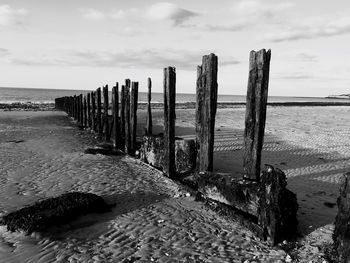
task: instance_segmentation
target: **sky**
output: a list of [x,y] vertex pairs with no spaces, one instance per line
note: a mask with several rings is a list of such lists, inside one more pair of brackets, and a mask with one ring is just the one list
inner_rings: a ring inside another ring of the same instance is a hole
[[163,67],[176,66],[177,78],[177,93],[195,93],[196,81],[196,67],[201,64],[202,56],[214,52],[218,57],[219,63],[218,76],[219,94],[244,95],[247,88],[249,52],[252,50],[271,49],[271,57],[269,95],[282,96],[314,96],[319,97],[335,94],[350,93],[350,2],[346,0],[323,1],[317,0],[220,0],[215,1],[203,0],[169,0],[165,2],[150,0],[0,0],[0,87],[19,87],[92,90],[106,84],[112,86],[117,82],[123,84],[126,78],[140,82],[139,91],[147,91],[147,77],[152,78],[154,92],[161,92],[163,88]]

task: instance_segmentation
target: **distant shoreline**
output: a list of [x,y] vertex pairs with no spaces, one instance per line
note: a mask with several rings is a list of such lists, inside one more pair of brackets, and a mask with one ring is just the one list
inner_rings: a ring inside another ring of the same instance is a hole
[[[12,111],[10,110],[45,111],[55,110],[55,103],[36,103],[26,102],[28,103],[20,102],[13,102],[11,103],[0,103],[0,110],[5,110]],[[340,100],[335,102],[268,102],[268,106],[275,107],[292,107],[292,106],[296,107],[319,106],[350,106],[350,101],[346,102]],[[245,107],[246,103],[244,102],[218,102],[217,107],[218,109],[227,108],[240,108]],[[196,102],[182,102],[180,103],[176,103],[176,109],[196,109]],[[163,103],[156,102],[152,104],[152,109],[163,109]],[[147,102],[138,102],[138,109],[143,110],[147,108]]]

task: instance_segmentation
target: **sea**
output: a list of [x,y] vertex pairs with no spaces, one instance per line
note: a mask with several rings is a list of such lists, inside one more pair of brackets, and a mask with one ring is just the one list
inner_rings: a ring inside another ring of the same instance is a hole
[[[30,103],[41,104],[54,103],[55,98],[67,96],[72,96],[82,94],[86,94],[92,90],[75,90],[53,89],[22,88],[18,88],[0,87],[0,103]],[[268,102],[335,102],[339,102],[339,99],[316,97],[298,97],[276,96],[268,96]],[[238,103],[246,101],[246,95],[228,95],[218,94],[218,103]],[[176,103],[182,103],[195,102],[196,98],[195,94],[176,93]],[[163,103],[163,93],[152,93],[152,103]],[[139,97],[138,99],[139,103],[143,103],[147,102],[147,92],[139,92]]]

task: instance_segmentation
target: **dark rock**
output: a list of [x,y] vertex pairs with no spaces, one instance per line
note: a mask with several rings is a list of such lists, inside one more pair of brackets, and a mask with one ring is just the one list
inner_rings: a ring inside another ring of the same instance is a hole
[[0,224],[7,225],[7,229],[10,231],[24,231],[29,234],[35,231],[42,231],[50,227],[64,224],[82,215],[90,213],[101,213],[110,211],[110,206],[106,204],[102,198],[94,194],[77,192],[71,192],[52,198],[37,202],[35,204],[10,213],[2,217],[0,221]]

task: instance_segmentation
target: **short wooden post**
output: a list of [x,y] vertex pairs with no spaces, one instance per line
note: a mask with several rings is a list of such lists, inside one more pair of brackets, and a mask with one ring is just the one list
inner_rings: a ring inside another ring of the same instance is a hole
[[89,93],[87,93],[87,123],[89,128],[93,127],[92,126],[91,117],[91,94]]
[[138,97],[138,82],[132,82],[132,86],[130,98],[131,103],[130,114],[131,114],[130,119],[130,124],[131,134],[130,138],[131,140],[130,145],[131,143],[131,147],[130,151],[132,155],[134,155],[136,150],[137,144],[136,145],[137,125],[137,117]]
[[110,140],[109,120],[108,117],[109,99],[108,101],[108,85],[107,85],[103,87],[103,94],[104,102],[103,106],[104,110],[103,117],[103,121],[104,125],[103,125],[105,140],[108,141]]
[[121,144],[124,148],[125,144],[125,106],[126,102],[125,91],[125,85],[122,85],[121,94],[121,114],[120,112],[121,117],[120,130],[121,142]]
[[118,81],[114,87],[113,86],[112,93],[112,105],[113,123],[113,132],[112,132],[114,136],[114,146],[115,148],[120,145],[120,136],[119,117],[119,94]]
[[102,118],[101,113],[102,109],[101,104],[101,88],[99,88],[96,90],[97,108],[96,121],[97,127],[97,131],[98,133],[102,133]]
[[88,121],[87,118],[88,120],[87,115],[87,98],[85,94],[84,96],[83,109],[84,109],[83,111],[84,115],[83,120],[84,118],[84,127],[85,127],[89,126],[87,125]]
[[147,111],[146,128],[146,135],[152,135],[152,121],[151,104],[151,95],[152,83],[151,78],[148,78],[148,100]]
[[125,135],[125,152],[128,154],[132,153],[131,152],[131,140],[130,113],[130,80],[128,79],[126,80],[125,93]]
[[212,172],[213,168],[214,135],[215,131],[215,120],[217,105],[217,98],[218,86],[217,82],[218,62],[218,58],[214,53],[209,55],[203,56],[202,65],[197,67],[197,78],[196,101],[196,133],[197,147],[199,148],[198,161],[198,171],[202,172],[207,171]]
[[77,112],[76,103],[77,98],[76,95],[74,95],[73,100],[73,119],[76,120],[77,113],[76,115]]
[[96,92],[93,92],[92,90],[91,95],[91,127],[93,131],[96,131]]
[[79,125],[83,126],[83,96],[81,93],[79,96],[79,122],[78,120],[79,124]]
[[253,51],[250,52],[249,69],[249,75],[247,92],[246,107],[244,141],[244,149],[243,166],[246,178],[259,181],[260,177],[261,161],[261,153],[263,145],[266,116],[266,112],[268,93],[269,74],[271,51],[263,49],[257,52]]
[[164,167],[163,167],[165,174],[169,177],[175,177],[175,115],[176,93],[176,71],[175,67],[169,67],[164,69],[164,81],[163,85],[164,89]]

